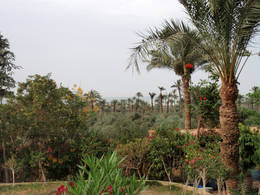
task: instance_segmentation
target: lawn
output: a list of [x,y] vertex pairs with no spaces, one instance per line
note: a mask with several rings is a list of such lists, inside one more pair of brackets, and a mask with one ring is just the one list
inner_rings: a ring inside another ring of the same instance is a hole
[[[50,182],[49,182],[42,184],[38,183],[24,184],[16,184],[15,186],[9,185],[0,185],[0,194],[3,195],[51,195],[55,195],[56,194],[56,190],[60,185],[65,183],[59,182],[54,182],[56,183]],[[147,186],[145,190],[140,194],[143,195],[155,195],[159,194],[168,195],[180,195],[182,194],[182,190],[179,186],[173,185],[162,185],[161,183],[157,182],[147,182]],[[187,193],[187,195],[188,195],[192,193]]]

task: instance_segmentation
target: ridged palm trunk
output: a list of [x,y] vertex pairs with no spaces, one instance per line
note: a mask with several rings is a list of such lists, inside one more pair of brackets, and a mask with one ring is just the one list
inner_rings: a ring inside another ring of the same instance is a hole
[[151,97],[151,105],[152,113],[154,113],[154,109],[153,100]]
[[113,107],[113,112],[116,112],[116,104],[114,102]]
[[190,97],[189,86],[189,82],[190,80],[188,76],[183,76],[182,79],[184,91],[184,95],[185,107],[185,129],[191,129],[191,122],[190,105],[191,101]]
[[237,85],[234,83],[231,84],[227,83],[222,83],[220,91],[220,95],[222,102],[220,109],[220,122],[221,128],[220,133],[222,140],[220,145],[221,153],[221,158],[223,162],[227,167],[232,169],[231,175],[230,179],[226,181],[227,187],[229,189],[237,189],[239,169],[238,165],[239,155],[239,143],[238,145],[239,133],[238,124],[239,120],[236,104],[236,100],[238,96],[238,92]]
[[179,112],[182,112],[182,101],[181,98],[182,100],[181,95],[181,89],[182,88],[178,87],[179,101]]
[[163,97],[161,93],[160,94],[160,113],[163,113]]

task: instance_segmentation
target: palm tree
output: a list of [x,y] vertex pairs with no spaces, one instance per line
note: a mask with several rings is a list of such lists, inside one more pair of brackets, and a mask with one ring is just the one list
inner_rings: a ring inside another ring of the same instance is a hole
[[133,112],[132,106],[133,104],[133,100],[130,98],[127,99],[128,105],[128,112]]
[[149,93],[151,100],[151,104],[152,112],[154,112],[154,107],[153,102],[154,96],[157,94],[153,92],[149,92]]
[[244,96],[240,94],[238,94],[237,102],[237,106],[240,107],[241,107],[242,102],[244,98]]
[[91,107],[92,112],[94,109],[94,105],[99,103],[102,99],[101,96],[98,91],[94,90],[90,90],[87,95],[90,101]]
[[185,7],[186,12],[189,16],[193,24],[198,30],[203,40],[203,44],[199,43],[195,40],[190,39],[193,42],[204,51],[209,60],[212,62],[212,66],[221,79],[221,84],[220,95],[222,102],[220,109],[220,122],[221,128],[220,133],[223,140],[220,145],[221,149],[221,157],[225,165],[233,170],[232,171],[230,179],[226,182],[228,189],[237,189],[239,169],[238,163],[239,157],[239,147],[238,140],[239,136],[238,121],[238,114],[236,104],[236,100],[238,96],[238,92],[237,83],[239,76],[251,53],[244,57],[249,43],[259,30],[260,20],[260,0],[218,0],[179,0],[181,4]]
[[159,99],[160,103],[159,101],[160,109],[160,113],[164,112],[163,111],[163,98],[162,91],[166,90],[165,89],[164,87],[158,87],[160,91]]
[[176,75],[181,76],[184,89],[185,107],[185,129],[191,129],[190,100],[189,86],[191,75],[195,68],[199,67],[207,62],[203,57],[202,52],[198,46],[193,42],[190,41],[191,36],[195,40],[199,42],[201,39],[197,31],[191,29],[186,25],[182,22],[179,24],[172,20],[170,22],[166,21],[164,25],[163,29],[159,29],[151,30],[148,36],[143,35],[143,39],[140,45],[133,49],[133,53],[131,56],[130,64],[128,65],[128,69],[132,64],[138,70],[138,59],[141,59],[146,62],[149,62],[147,69],[148,71],[155,68],[165,68],[174,71]]
[[107,103],[105,99],[101,99],[101,101],[99,103],[100,109],[101,107],[101,112],[100,114],[102,117],[105,110],[106,104]]
[[178,96],[176,94],[176,90],[175,88],[172,92],[172,98],[170,102],[172,102],[174,105],[174,111],[176,112],[175,100],[176,100]]
[[127,101],[123,99],[121,100],[120,101],[120,112],[123,113],[125,112],[126,102]]
[[[137,106],[136,106],[137,104],[137,100],[135,96],[132,98],[133,102],[132,107],[132,112],[134,110],[136,113],[137,111]],[[135,107],[135,110],[134,109]]]
[[140,98],[144,96],[143,95],[141,92],[137,92],[136,95],[137,99],[136,100],[136,110],[138,110],[138,109],[140,105],[139,106],[140,102]]
[[181,93],[182,83],[180,79],[179,79],[170,87],[172,88],[176,88],[178,90],[179,98],[179,109],[181,113],[182,111],[182,98]]
[[[255,102],[253,97],[250,97],[250,93],[248,94],[249,98],[249,101],[251,105],[251,109],[254,110],[254,106]],[[251,89],[252,92],[255,93],[256,93],[257,90],[259,90],[259,87],[257,86],[253,86]]]
[[119,101],[115,99],[111,101],[111,103],[113,106],[113,112],[116,112],[116,106],[118,102]]
[[172,98],[172,94],[170,92],[167,96],[166,94],[166,113],[170,112],[169,111],[169,107],[171,98]]

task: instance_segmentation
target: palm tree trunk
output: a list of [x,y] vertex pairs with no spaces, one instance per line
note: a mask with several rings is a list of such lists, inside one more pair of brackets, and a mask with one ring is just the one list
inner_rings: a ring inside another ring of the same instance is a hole
[[153,99],[151,97],[151,102],[152,114],[154,112]]
[[220,95],[222,102],[220,109],[220,124],[221,126],[220,133],[222,141],[220,145],[221,153],[221,158],[223,162],[228,168],[232,169],[231,176],[226,182],[228,190],[233,189],[237,189],[238,181],[239,168],[238,164],[239,156],[239,146],[238,142],[239,136],[238,122],[239,117],[238,116],[236,104],[236,100],[238,96],[238,91],[236,83],[228,84],[230,83],[222,83],[220,91]]
[[164,112],[163,111],[163,107],[162,98],[162,94],[160,94],[160,113]]
[[113,111],[114,113],[116,109],[116,105],[114,104],[113,104]]
[[189,78],[187,76],[183,76],[182,79],[184,91],[185,107],[185,129],[191,129],[191,123],[190,106],[191,100],[190,100],[189,83]]
[[181,94],[181,88],[180,87],[176,88],[178,89],[179,99],[179,111],[182,112],[182,107]]
[[167,100],[166,107],[166,111],[168,114],[169,110],[169,100]]

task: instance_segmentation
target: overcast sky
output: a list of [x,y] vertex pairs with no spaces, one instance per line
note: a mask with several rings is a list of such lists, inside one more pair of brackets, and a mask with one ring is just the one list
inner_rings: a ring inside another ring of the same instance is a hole
[[[28,76],[36,74],[45,75],[51,72],[53,78],[58,84],[61,83],[66,87],[72,88],[73,84],[79,84],[84,91],[92,89],[99,91],[103,97],[133,96],[140,90],[146,97],[149,92],[158,92],[158,86],[164,86],[169,92],[171,84],[179,78],[172,72],[157,69],[147,73],[143,65],[141,75],[136,74],[132,74],[131,70],[125,71],[130,53],[130,48],[141,39],[136,34],[136,32],[144,32],[150,27],[160,26],[163,20],[172,18],[177,19],[187,20],[183,7],[179,4],[178,0],[22,0],[0,0],[0,32],[9,40],[11,49],[16,54],[16,64],[24,68],[15,72],[15,79],[19,82],[25,81]],[[255,85],[260,86],[260,57],[255,56],[249,59],[246,67],[239,80],[240,84],[239,89],[242,94],[248,93],[250,88]],[[202,72],[196,72],[191,78],[195,82],[202,78],[207,78],[206,74]],[[260,50],[260,45],[255,45],[254,51]]]

